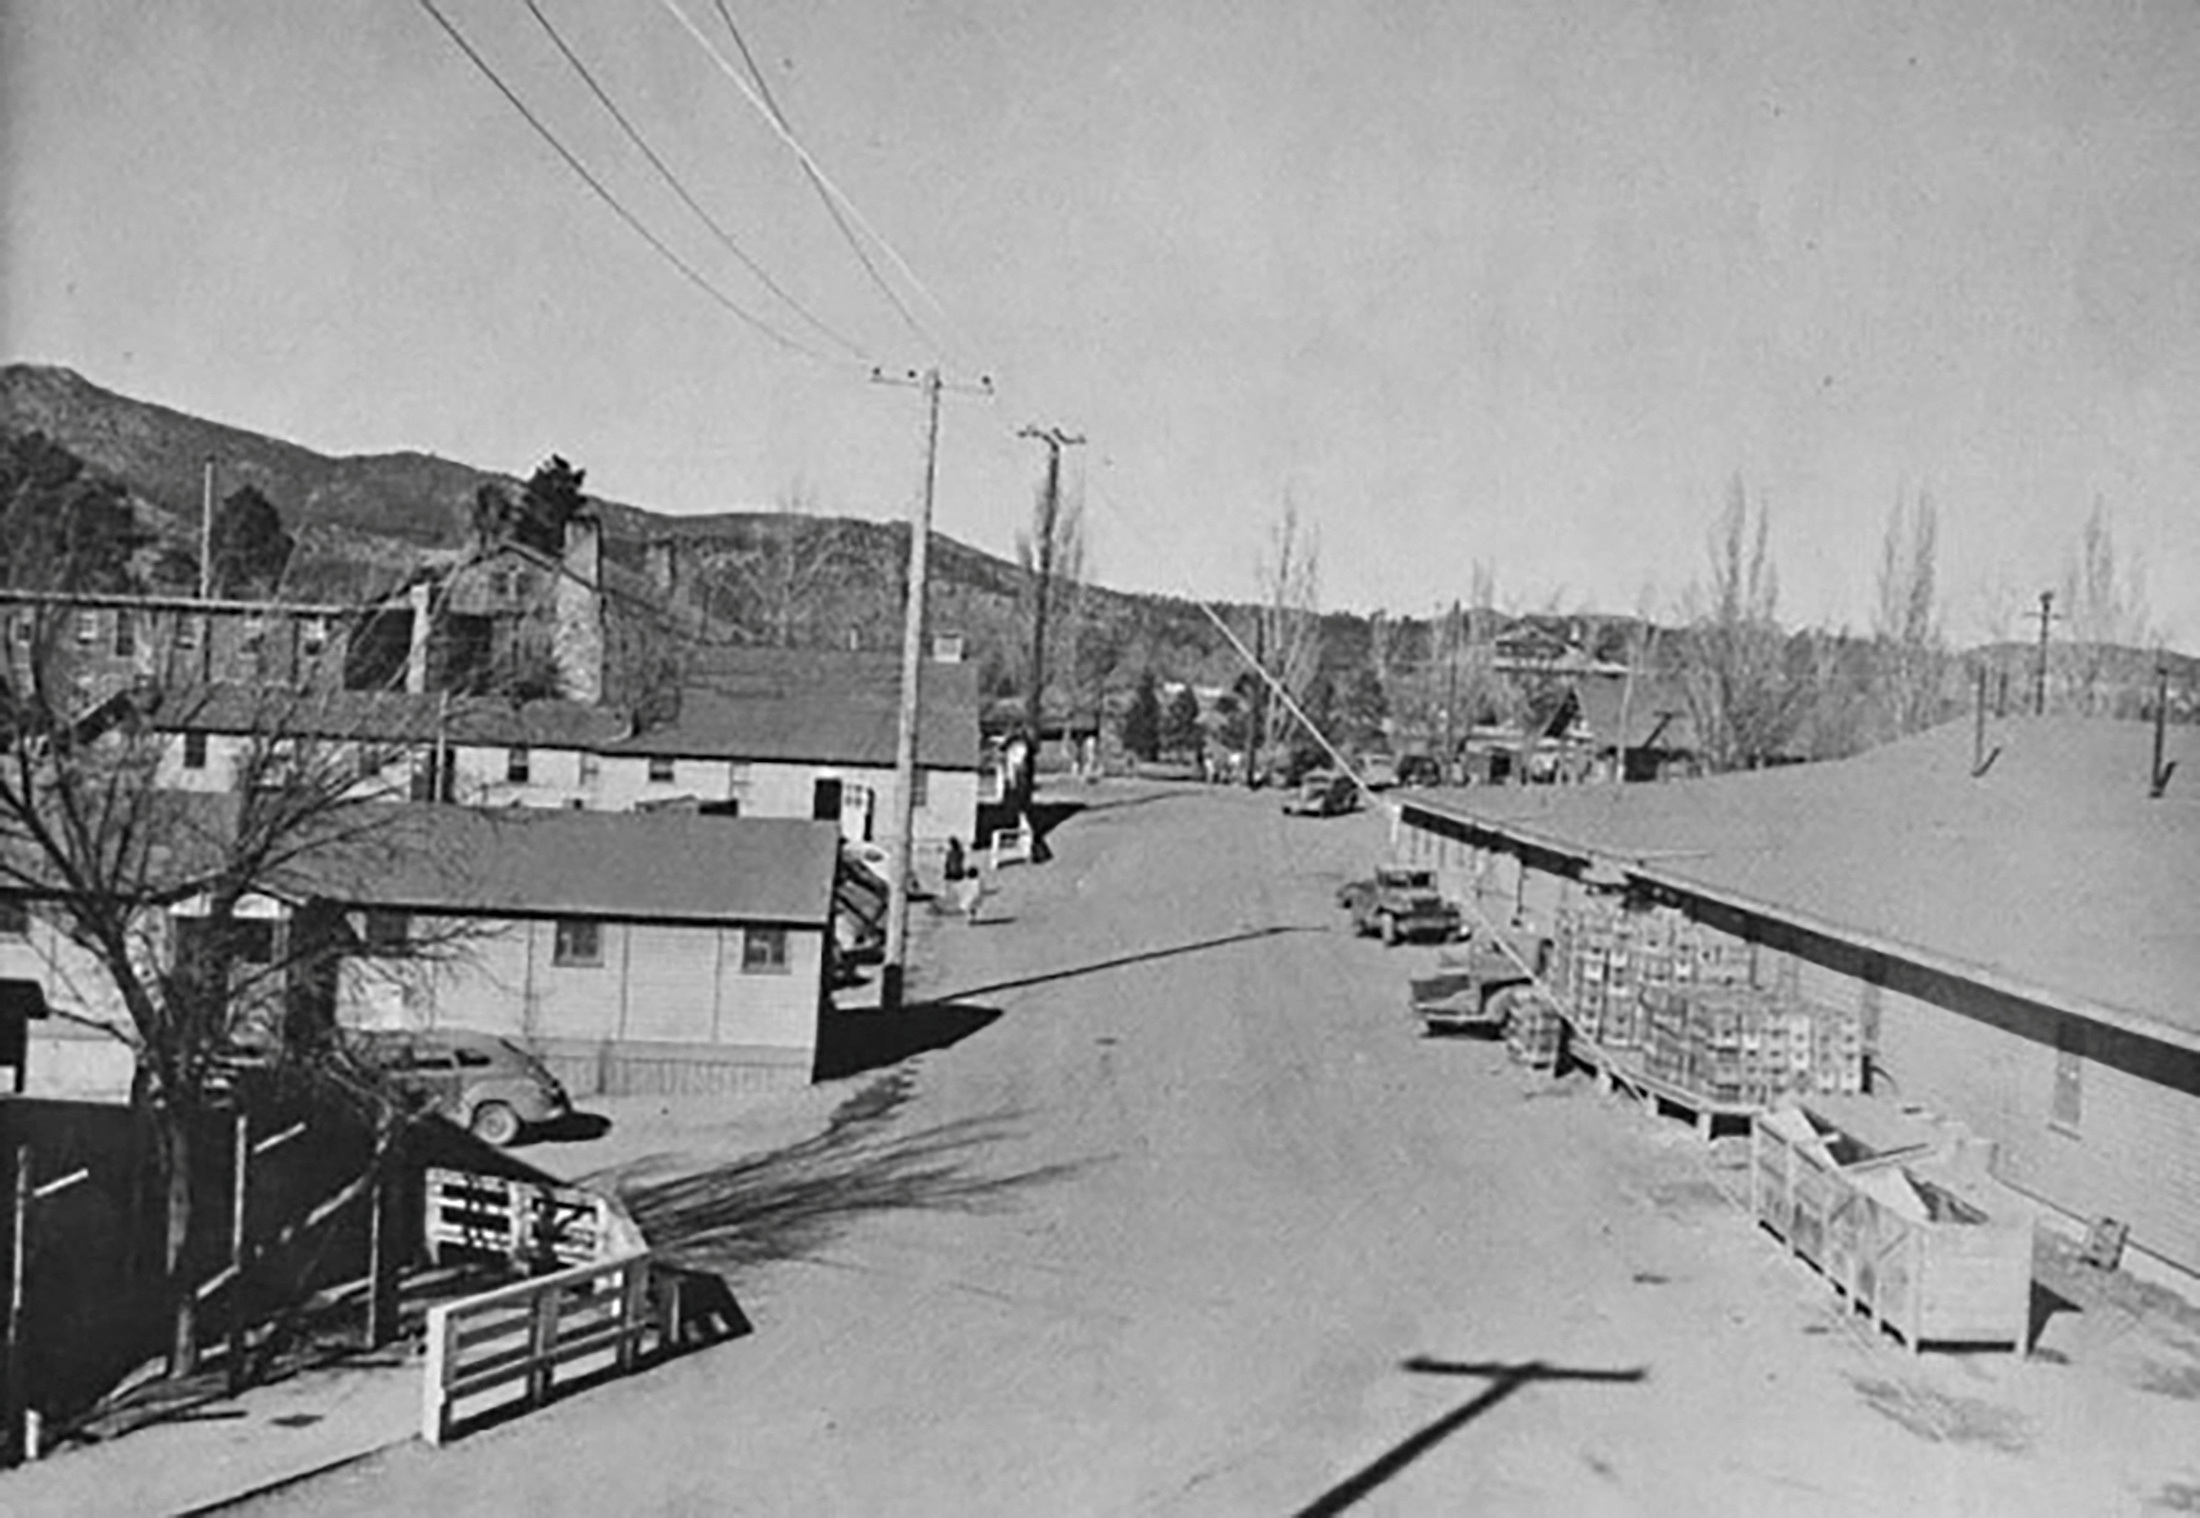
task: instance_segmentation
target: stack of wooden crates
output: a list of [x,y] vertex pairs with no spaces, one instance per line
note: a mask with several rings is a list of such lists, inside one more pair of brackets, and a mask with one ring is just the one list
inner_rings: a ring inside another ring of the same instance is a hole
[[1626,911],[1616,898],[1596,898],[1560,911],[1554,926],[1553,980],[1575,1033],[1607,1051],[1641,1050],[1644,1073],[1722,1104],[1764,1105],[1783,1095],[1861,1091],[1865,1053],[1862,1024],[1856,1012],[1811,1004],[1794,991],[1761,989],[1751,984],[1755,958],[1751,945],[1688,919],[1672,906]]

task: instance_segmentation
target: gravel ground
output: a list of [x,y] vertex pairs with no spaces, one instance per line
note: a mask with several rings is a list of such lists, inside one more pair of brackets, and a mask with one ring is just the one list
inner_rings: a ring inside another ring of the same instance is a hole
[[927,922],[920,942],[931,1035],[953,1045],[737,1114],[624,1102],[602,1139],[529,1150],[547,1168],[614,1175],[652,1238],[728,1275],[756,1332],[433,1452],[411,1445],[260,1502],[267,1513],[1260,1514],[2086,1513],[2200,1511],[2200,1335],[2176,1305],[2104,1288],[2051,1317],[2033,1355],[1909,1355],[1870,1334],[1739,1212],[1735,1149],[1510,1063],[1496,1044],[1422,1040],[1404,1012],[1404,978],[1434,951],[1384,948],[1341,932],[1333,886],[1382,851],[1380,818],[1283,819],[1268,795],[1113,784],[1057,830],[1050,864],[1005,872],[993,923]]

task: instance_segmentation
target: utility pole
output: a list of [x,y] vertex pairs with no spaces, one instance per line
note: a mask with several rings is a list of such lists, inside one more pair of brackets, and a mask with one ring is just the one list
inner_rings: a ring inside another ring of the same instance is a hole
[[896,754],[896,788],[885,962],[881,970],[881,1010],[892,1012],[902,1007],[906,983],[908,914],[914,862],[915,793],[928,583],[928,555],[937,468],[940,397],[945,389],[990,396],[991,380],[983,376],[972,386],[948,386],[936,366],[891,376],[879,368],[872,369],[872,382],[921,388],[927,401],[927,443],[922,487],[911,513],[900,702]]
[[202,516],[200,540],[199,600],[211,599],[212,573],[212,525],[214,506],[216,458],[209,454],[204,461],[202,493]]
[[2049,634],[2050,624],[2055,615],[2052,609],[2055,593],[2050,589],[2040,592],[2038,611],[2033,614],[2039,622],[2038,650],[2035,672],[2035,715],[2045,715]]
[[1026,717],[1033,764],[1026,770],[1025,792],[1019,799],[1021,809],[1028,817],[1039,749],[1042,742],[1046,628],[1059,513],[1060,464],[1063,447],[1084,445],[1085,437],[1067,434],[1060,429],[1027,425],[1019,430],[1018,436],[1040,442],[1048,451],[1047,469],[1040,507],[1040,528],[1034,545],[1037,571]]

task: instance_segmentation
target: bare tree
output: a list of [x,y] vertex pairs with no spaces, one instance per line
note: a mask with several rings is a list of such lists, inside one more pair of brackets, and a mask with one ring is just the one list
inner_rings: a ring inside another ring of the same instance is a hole
[[1738,473],[1729,483],[1727,501],[1709,541],[1709,580],[1691,587],[1687,600],[1691,624],[1673,648],[1703,759],[1714,771],[1757,767],[1784,752],[1801,719],[1810,694],[1809,677],[1790,670],[1788,639],[1777,619],[1777,575],[1768,550],[1768,518],[1760,503],[1752,523],[1747,489]]
[[756,520],[752,535],[728,551],[714,551],[708,556],[707,570],[733,581],[736,604],[729,620],[753,642],[784,648],[837,640],[842,629],[825,625],[839,582],[862,563],[862,535],[848,519],[820,515],[816,494],[805,482],[795,481],[776,500],[777,515]]
[[2097,499],[2086,521],[2074,556],[2065,563],[2060,603],[2067,637],[2061,650],[2062,683],[2074,708],[2089,716],[2113,699],[2120,650],[2144,647],[2153,641],[2145,593],[2143,564],[2136,557],[2119,553],[2107,505]]
[[[1257,565],[1256,576],[1260,591],[1256,647],[1267,670],[1293,701],[1303,701],[1320,670],[1323,636],[1319,612],[1320,572],[1318,535],[1302,525],[1296,503],[1288,498],[1270,533],[1267,548]],[[1259,750],[1265,755],[1289,735],[1296,723],[1281,700],[1263,702]]]
[[1016,537],[1017,564],[1022,571],[1018,584],[1018,620],[1027,631],[1029,655],[1025,688],[1028,724],[1043,720],[1047,689],[1055,686],[1068,715],[1073,715],[1077,698],[1078,646],[1085,609],[1086,527],[1081,491],[1058,491],[1051,497],[1044,483],[1036,490],[1030,526]]
[[[343,922],[314,903],[358,895],[388,862],[389,824],[407,812],[382,803],[404,797],[405,771],[389,754],[327,737],[305,708],[322,697],[268,689],[131,688],[86,708],[69,663],[71,611],[57,603],[11,631],[19,653],[0,681],[0,891],[25,904],[47,929],[58,975],[80,969],[113,1019],[77,1014],[130,1047],[136,1067],[132,1101],[149,1125],[162,1200],[162,1270],[172,1310],[171,1371],[185,1375],[195,1366],[197,1285],[188,1275],[196,1211],[194,1147],[212,1110],[230,1098],[239,1059],[248,1054],[274,1080],[341,1083],[346,1064],[318,998],[352,945]],[[200,702],[226,702],[225,731],[245,733],[232,756],[233,787],[220,795],[182,793],[165,785],[161,767],[177,729],[194,725]]]
[[1872,678],[1880,735],[1893,737],[1915,732],[1938,721],[1944,712],[1946,666],[1937,583],[1937,512],[1930,494],[1920,491],[1913,504],[1898,500],[1889,513],[1882,540],[1873,628]]

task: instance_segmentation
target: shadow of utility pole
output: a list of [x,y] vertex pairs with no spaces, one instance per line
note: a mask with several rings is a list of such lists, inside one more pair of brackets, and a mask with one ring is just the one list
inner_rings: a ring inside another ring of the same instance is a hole
[[1266,926],[1208,939],[1119,956],[1091,963],[1036,973],[1019,978],[956,991],[944,999],[954,1001],[1073,979],[1160,960],[1192,954],[1290,933],[1319,932],[1321,928],[1284,924]]
[[1396,1475],[1430,1449],[1525,1386],[1539,1381],[1575,1381],[1636,1384],[1648,1378],[1646,1369],[1615,1370],[1573,1369],[1551,1366],[1539,1361],[1510,1364],[1498,1362],[1458,1363],[1417,1356],[1403,1362],[1403,1368],[1414,1373],[1485,1378],[1489,1383],[1477,1396],[1419,1430],[1297,1512],[1296,1518],[1323,1518],[1346,1511]]

